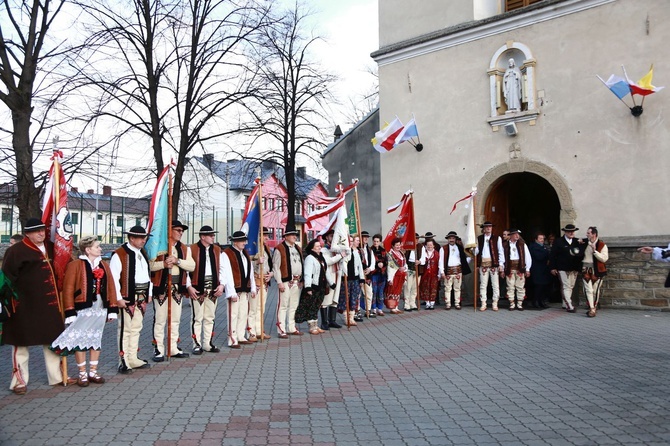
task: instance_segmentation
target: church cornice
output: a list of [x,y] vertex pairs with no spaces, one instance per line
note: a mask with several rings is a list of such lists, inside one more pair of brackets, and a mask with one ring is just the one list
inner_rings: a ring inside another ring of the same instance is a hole
[[484,19],[460,24],[434,32],[389,45],[372,53],[371,57],[381,66],[420,56],[473,41],[504,33],[521,28],[615,2],[616,0],[550,0]]

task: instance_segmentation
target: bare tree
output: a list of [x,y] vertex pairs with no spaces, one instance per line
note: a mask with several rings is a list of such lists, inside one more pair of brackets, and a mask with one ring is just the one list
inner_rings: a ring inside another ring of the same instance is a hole
[[49,32],[54,20],[62,9],[65,1],[41,0],[27,0],[12,2],[5,0],[3,4],[5,17],[0,23],[0,77],[2,88],[0,99],[8,109],[12,120],[12,130],[2,129],[4,133],[11,133],[13,158],[17,185],[17,203],[20,221],[24,223],[30,217],[40,215],[39,195],[40,189],[36,186],[35,175],[33,170],[35,141],[40,133],[49,127],[45,120],[49,110],[55,103],[54,99],[42,102],[37,126],[31,134],[31,124],[34,120],[36,98],[42,82],[49,84],[49,60],[63,56],[58,44],[49,45],[48,38]]
[[[177,119],[177,140],[175,144],[177,159],[173,196],[173,210],[177,212],[184,171],[187,158],[194,149],[241,132],[243,124],[238,121],[246,100],[256,95],[254,79],[257,72],[249,69],[249,53],[255,43],[254,36],[267,25],[268,9],[255,1],[211,0],[189,0],[188,6],[179,22],[181,29],[175,27],[176,55],[177,60],[175,81],[172,85],[173,101]],[[180,41],[180,30],[184,38]]]
[[[109,4],[88,5],[87,10],[94,21],[88,52],[79,59],[89,65],[81,69],[86,74],[84,84],[97,92],[97,106],[92,112],[92,122],[102,120],[115,126],[115,138],[137,143],[149,139],[157,173],[163,169],[166,149],[176,154],[176,170],[174,182],[173,207],[175,213],[178,208],[185,165],[191,152],[207,143],[214,144],[221,138],[240,132],[239,111],[243,100],[253,93],[252,81],[255,74],[249,68],[247,57],[252,35],[265,24],[267,9],[255,1],[221,0],[133,0],[133,11],[128,11],[127,5],[109,0]],[[107,70],[101,71],[99,61],[101,57],[106,59]],[[138,135],[142,136],[139,141],[132,139]]]
[[117,2],[113,0],[103,0],[94,2],[80,2],[88,20],[85,26],[89,35],[83,50],[75,61],[79,75],[79,88],[84,102],[91,104],[88,113],[81,116],[92,127],[106,127],[112,135],[106,142],[111,146],[136,143],[144,140],[150,142],[156,171],[160,173],[164,169],[163,152],[163,141],[168,128],[167,109],[158,102],[165,74],[176,62],[172,32],[175,21],[174,14],[179,6],[170,0],[134,0],[130,2]]
[[288,199],[287,225],[294,225],[296,193],[295,183],[296,167],[298,156],[317,160],[328,137],[322,134],[321,124],[327,124],[325,113],[328,102],[332,100],[330,88],[336,77],[321,70],[310,51],[320,38],[307,31],[307,20],[310,14],[298,1],[291,9],[274,11],[276,18],[270,26],[264,28],[258,47],[258,67],[261,86],[255,98],[256,106],[250,110],[254,121],[253,130],[256,144],[267,144],[270,148],[257,154],[251,158],[271,160],[284,168]]

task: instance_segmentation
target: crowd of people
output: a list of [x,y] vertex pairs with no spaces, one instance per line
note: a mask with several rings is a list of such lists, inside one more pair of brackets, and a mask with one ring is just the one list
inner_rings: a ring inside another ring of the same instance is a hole
[[[247,235],[241,231],[234,232],[226,248],[215,241],[217,231],[209,226],[201,226],[197,243],[188,246],[180,241],[188,227],[177,220],[173,221],[168,252],[151,261],[143,248],[149,236],[140,225],[126,232],[128,241],[114,251],[109,264],[101,260],[101,246],[96,237],[85,237],[79,241],[80,256],[68,264],[61,290],[52,269],[53,246],[45,237],[45,225],[38,219],[30,219],[24,228],[26,237],[7,249],[2,268],[17,297],[12,316],[4,323],[3,342],[12,346],[13,373],[10,388],[16,394],[26,393],[29,378],[27,346],[42,345],[49,383],[53,385],[63,382],[83,386],[105,382],[98,369],[102,337],[106,322],[117,320],[118,372],[124,374],[150,367],[148,360],[138,357],[139,339],[148,305],[153,305],[153,362],[221,351],[214,343],[216,310],[221,298],[227,306],[227,346],[234,350],[270,337],[262,325],[261,293],[264,297],[273,278],[279,291],[276,310],[276,335],[281,339],[305,334],[298,327],[306,321],[311,336],[342,328],[337,315],[343,315],[346,326],[354,326],[367,319],[415,311],[423,304],[428,311],[439,305],[440,288],[444,289],[444,310],[462,309],[463,276],[476,272],[479,285],[478,311],[487,311],[491,286],[491,311],[498,311],[503,288],[511,310],[523,311],[527,288],[532,291],[532,306],[546,308],[551,282],[559,280],[563,305],[568,313],[576,313],[571,294],[580,272],[588,305],[588,317],[595,317],[608,256],[607,245],[599,239],[597,227],[588,227],[585,240],[574,237],[579,228],[570,224],[561,229],[564,235],[548,246],[543,233],[536,234],[532,243],[526,243],[517,228],[504,231],[501,237],[493,233],[493,223],[485,221],[475,247],[466,249],[456,231],[448,232],[445,246],[439,246],[433,233],[417,234],[417,249],[403,250],[401,239],[392,239],[389,252],[384,249],[380,233],[371,237],[367,231],[349,237],[348,244],[334,238],[333,230],[309,242],[303,252],[298,242],[299,231],[287,226],[282,241],[271,251],[264,238],[271,232],[263,227],[262,246],[253,257],[247,250]],[[185,351],[178,345],[183,299],[191,299],[191,351]],[[79,374],[72,379],[60,368],[60,357],[74,353]],[[640,250],[657,255],[653,248],[646,247]]]

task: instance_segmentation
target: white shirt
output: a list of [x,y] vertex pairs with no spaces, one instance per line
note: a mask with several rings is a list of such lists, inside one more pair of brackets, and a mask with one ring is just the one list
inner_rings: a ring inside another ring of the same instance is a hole
[[[149,266],[141,251],[128,243],[124,244],[134,253],[136,261],[135,265],[134,280],[136,284],[141,283],[149,283],[148,296],[152,296],[152,284],[149,275]],[[121,261],[117,253],[114,253],[111,258],[110,263],[110,269],[117,288],[117,300],[122,300],[124,296],[121,296],[121,276],[122,266]]]
[[[510,261],[519,260],[519,255],[517,246],[517,242],[512,242],[510,239],[509,243],[510,249]],[[524,244],[525,260],[525,267],[526,271],[530,271],[532,264],[532,259],[527,244]]]

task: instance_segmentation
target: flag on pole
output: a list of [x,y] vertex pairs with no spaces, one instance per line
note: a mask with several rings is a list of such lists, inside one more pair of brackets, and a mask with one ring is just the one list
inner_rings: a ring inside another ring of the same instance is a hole
[[400,212],[393,225],[387,234],[383,242],[385,250],[390,251],[391,247],[391,241],[396,237],[401,239],[403,249],[409,249],[411,250],[415,248],[415,227],[412,198],[414,192],[410,190],[405,193],[399,203],[387,209],[387,214],[401,208]]
[[43,201],[43,209],[42,220],[47,229],[47,236],[54,244],[54,255],[53,264],[58,288],[62,289],[63,280],[67,264],[70,263],[73,244],[72,235],[73,231],[70,214],[67,205],[68,198],[66,181],[61,163],[64,154],[60,150],[55,150],[51,158],[53,162],[48,174],[48,180]]
[[316,204],[318,208],[306,217],[306,224],[308,228],[312,227],[311,222],[317,219],[331,214],[337,211],[339,208],[344,206],[346,194],[357,186],[359,180],[355,179],[350,186],[343,188],[340,181],[336,186],[336,191],[337,193],[335,197],[325,197],[320,199]]
[[146,242],[145,247],[149,260],[154,260],[160,255],[168,253],[168,226],[170,222],[168,221],[169,189],[169,171],[172,165],[166,166],[159,176],[152,196],[149,213],[149,219],[147,232],[150,236]]
[[349,215],[347,219],[347,223],[349,228],[349,234],[357,234],[358,232],[358,223],[356,217],[355,207],[355,203],[356,202],[352,201],[349,212]]
[[261,196],[260,191],[261,186],[259,177],[255,181],[256,185],[251,194],[245,208],[242,220],[243,222],[241,229],[248,237],[248,243],[246,247],[247,250],[250,255],[256,255],[259,251],[261,244],[260,238],[262,231],[260,227],[261,213],[261,209],[262,209],[260,201]]
[[345,207],[341,206],[338,210],[336,216],[335,223],[333,228],[334,232],[331,247],[331,249],[344,249],[348,250],[350,246],[349,241],[349,228],[346,222],[347,218],[347,212]]
[[631,88],[626,80],[618,76],[612,74],[606,82],[599,76],[597,76],[610,90],[614,95],[621,99],[627,95],[631,92]]
[[473,191],[471,193],[464,197],[456,201],[453,205],[450,215],[455,211],[458,204],[464,201],[471,199],[476,193],[476,189],[473,189]]
[[636,95],[646,96],[662,90],[665,87],[656,87],[651,84],[653,76],[653,63],[648,73],[644,76],[636,83],[630,80],[624,68],[622,67],[632,95]]
[[371,140],[375,150],[381,153],[385,153],[393,149],[396,144],[395,142],[397,137],[403,128],[402,122],[396,117],[392,122],[376,133],[374,138]]
[[414,137],[418,137],[418,131],[415,120],[413,117],[404,127],[400,132],[396,138],[395,145],[398,145]]

